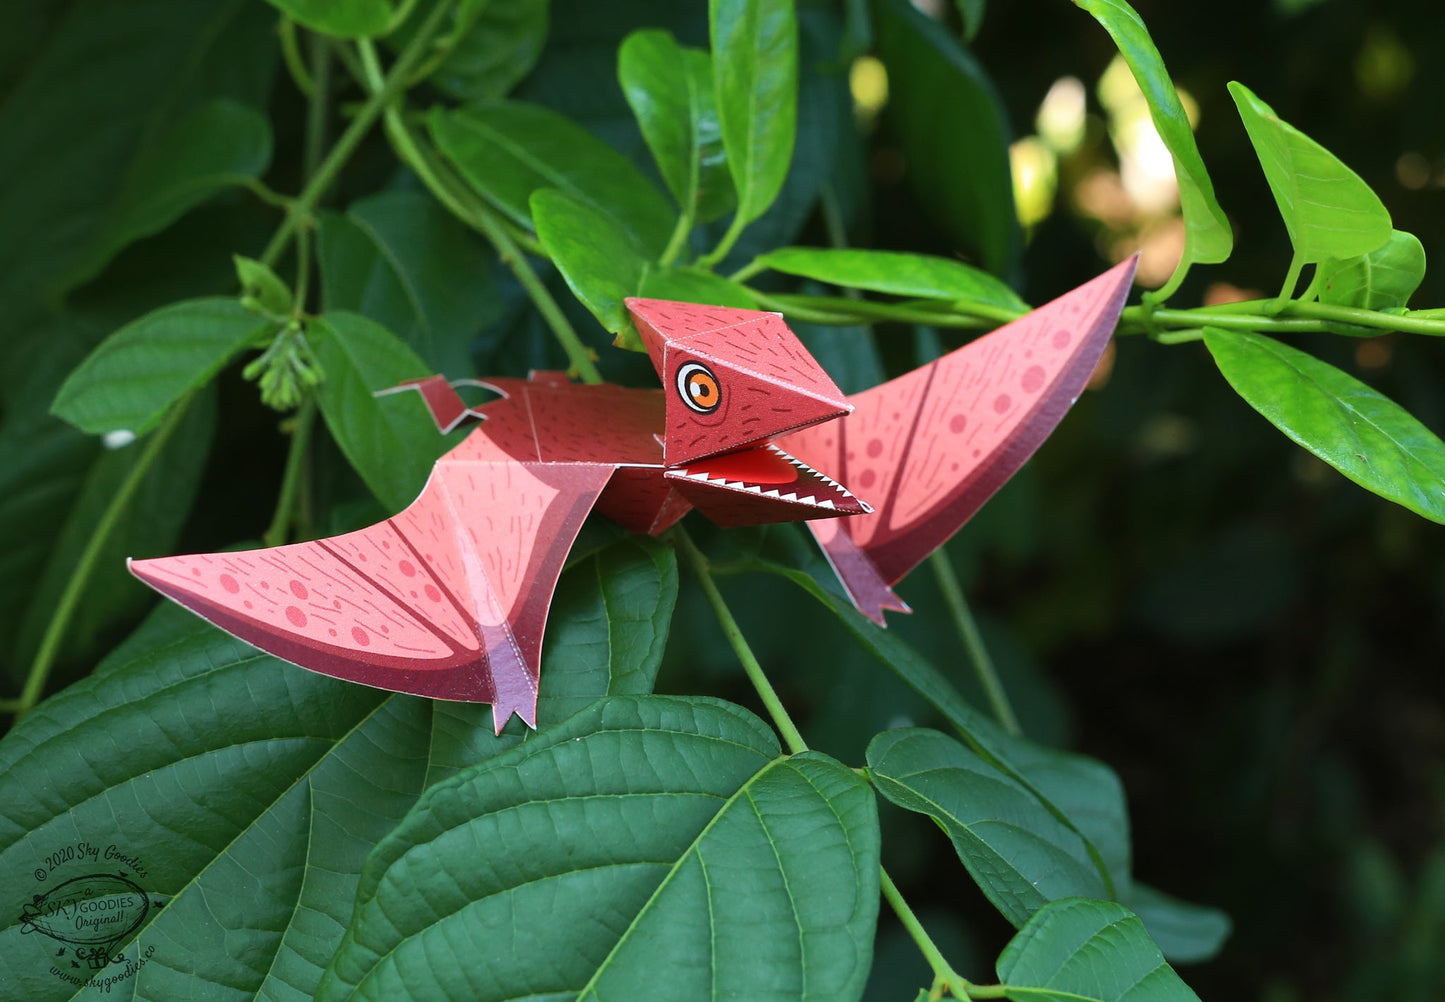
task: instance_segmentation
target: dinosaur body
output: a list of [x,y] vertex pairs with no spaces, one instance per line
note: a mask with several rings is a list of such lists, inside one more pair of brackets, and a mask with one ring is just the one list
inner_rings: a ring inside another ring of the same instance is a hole
[[1030,455],[1077,397],[1112,331],[1132,276],[1132,261],[1017,321],[913,372],[846,399],[776,314],[647,300],[627,302],[664,385],[660,391],[571,384],[557,372],[484,383],[502,396],[473,411],[440,376],[413,381],[443,430],[475,418],[482,424],[440,460],[416,502],[383,523],[341,536],[261,550],[132,560],[132,572],[156,589],[253,645],[310,669],[386,689],[439,698],[491,702],[498,731],[514,711],[534,727],[540,654],[548,605],[567,554],[586,516],[594,509],[634,531],[659,534],[694,507],[723,526],[806,519],[858,608],[881,623],[884,609],[907,610],[890,586],[953,533]]

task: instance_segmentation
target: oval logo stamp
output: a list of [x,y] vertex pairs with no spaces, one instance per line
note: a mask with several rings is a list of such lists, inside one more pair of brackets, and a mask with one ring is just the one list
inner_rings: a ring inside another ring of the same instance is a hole
[[132,977],[147,962],[154,946],[129,959],[119,949],[144,926],[148,918],[166,902],[164,898],[147,892],[138,881],[146,877],[146,868],[136,854],[126,852],[115,844],[101,845],[82,841],[61,846],[43,855],[43,864],[32,872],[36,885],[30,900],[23,904],[19,917],[20,933],[46,937],[60,945],[51,955],[50,974],[68,983],[95,988],[108,993],[114,984]]

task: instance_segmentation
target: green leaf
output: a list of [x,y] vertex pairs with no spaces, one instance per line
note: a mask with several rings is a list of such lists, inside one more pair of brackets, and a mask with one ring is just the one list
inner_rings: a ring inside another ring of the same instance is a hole
[[1013,200],[1007,150],[1010,134],[1006,114],[989,78],[971,54],[937,22],[915,9],[909,0],[874,0],[873,10],[879,53],[888,70],[890,98],[887,113],[901,140],[911,184],[919,200],[947,236],[995,276],[1010,270],[1022,245]]
[[405,344],[381,326],[357,314],[335,311],[308,323],[306,335],[325,376],[317,392],[317,400],[331,434],[363,481],[390,511],[400,511],[419,496],[434,463],[450,444],[437,430],[418,394],[403,393],[374,396],[377,391],[394,388],[406,380],[428,376],[428,366]]
[[605,695],[644,695],[651,692],[661,662],[678,593],[678,574],[674,548],[650,537],[628,534],[571,568],[559,581],[548,618],[549,629],[543,650],[542,673],[544,684],[539,697],[539,721],[542,726],[561,720]]
[[956,741],[934,730],[907,729],[884,732],[870,742],[867,755],[871,777],[880,793],[899,806],[932,817],[948,835],[970,875],[1004,917],[1020,927],[1046,902],[1075,896],[1110,897],[1081,837],[1050,814],[1033,793]]
[[1166,958],[1177,963],[1196,963],[1209,960],[1216,956],[1231,932],[1232,924],[1228,916],[1221,911],[1180,900],[1146,885],[1135,883],[1126,903],[1142,920],[1150,936],[1160,948]]
[[1350,258],[1369,253],[1384,245],[1393,234],[1389,213],[1374,191],[1353,171],[1322,146],[1280,118],[1244,85],[1232,81],[1228,86],[1283,217],[1298,262],[1319,262],[1329,258]]
[[[236,155],[245,151],[212,132],[215,122],[230,115],[255,139],[253,112],[243,113],[218,98],[255,108],[265,106],[276,61],[273,12],[249,0],[191,4],[152,0],[118,4],[105,0],[81,0],[65,7],[65,15],[38,51],[26,53],[28,70],[0,109],[0,230],[0,306],[13,323],[21,307],[59,296],[100,266],[120,235],[155,232],[199,193],[185,184],[204,178],[216,163],[207,148],[162,146],[163,140],[203,143],[220,139],[224,150]],[[166,158],[202,173],[170,172]],[[157,189],[157,169],[176,186]],[[168,190],[173,197],[150,198]]]
[[210,298],[179,302],[148,313],[111,334],[70,376],[57,393],[51,412],[91,434],[128,431],[140,436],[155,427],[171,404],[190,391],[206,384],[236,355],[274,327],[229,298]]
[[624,298],[637,294],[642,282],[646,263],[633,240],[607,216],[593,207],[558,190],[543,188],[532,195],[531,206],[539,240],[573,292],[607,330],[615,334],[634,334],[624,303]]
[[707,52],[678,45],[670,33],[660,30],[640,30],[625,38],[618,55],[618,79],[665,182],[678,202],[698,223],[714,220],[734,208],[735,196],[723,143],[714,88],[712,59]]
[[1012,939],[999,957],[996,970],[1009,998],[1015,1002],[1198,1002],[1198,998],[1165,961],[1137,916],[1122,906],[1111,902],[1076,899],[1055,902],[1045,907]]
[[782,758],[772,731],[746,711],[715,700],[620,696],[604,701],[505,754],[433,787],[368,860],[351,926],[318,994],[318,1000],[377,998],[582,998],[858,998],[869,966],[877,907],[878,839],[876,810],[870,789],[849,769],[815,752]]
[[1073,0],[1108,31],[1143,94],[1152,122],[1173,160],[1185,229],[1185,248],[1173,276],[1158,295],[1164,299],[1180,284],[1192,263],[1218,263],[1227,260],[1234,246],[1231,226],[1215,196],[1214,189],[1196,145],[1192,128],[1168,71],[1141,18],[1125,0]]
[[[440,66],[426,80],[445,92],[465,101],[487,101],[504,97],[531,71],[542,51],[548,32],[548,0],[471,0],[460,5],[458,15],[460,36]],[[396,48],[403,48],[414,32],[407,29],[418,22],[414,19],[387,40]]]
[[269,122],[260,111],[232,100],[218,99],[199,106],[142,149],[105,220],[82,257],[72,266],[65,283],[73,287],[96,275],[118,251],[138,239],[164,229],[189,210],[226,189],[242,185],[263,175],[271,160],[272,142]]
[[1373,310],[1385,310],[1405,306],[1424,278],[1426,267],[1425,251],[1418,238],[1408,232],[1393,230],[1389,240],[1382,246],[1365,254],[1350,258],[1329,258],[1320,264],[1321,280],[1319,296],[1321,302]]
[[520,225],[533,227],[528,201],[535,190],[547,187],[558,189],[603,216],[630,235],[643,255],[654,257],[661,253],[672,231],[675,215],[663,194],[637,170],[631,161],[568,119],[541,106],[519,102],[500,102],[493,104],[475,104],[452,110],[434,107],[428,119],[433,139],[466,179],[480,193]]
[[491,278],[494,253],[430,196],[420,191],[387,191],[353,203],[344,215],[322,214],[317,247],[324,309],[359,312],[397,334],[435,371],[456,379],[472,374],[471,344],[480,330],[499,316],[502,304]]
[[313,30],[341,38],[356,38],[371,37],[383,33],[391,21],[394,11],[388,0],[267,0],[275,7],[299,23]]
[[[112,638],[106,634],[117,625],[142,613],[152,594],[127,572],[126,557],[162,554],[173,549],[198,494],[217,425],[216,394],[209,390],[198,393],[111,531],[99,553],[64,638],[60,658],[77,664],[107,648]],[[98,525],[148,443],[136,441],[122,448],[105,450],[96,456],[68,507],[53,508],[48,515],[57,529],[38,574],[28,581],[30,602],[12,652],[12,664],[28,666],[38,650],[49,621]]]
[[[152,904],[135,939],[116,944],[132,964],[140,951],[153,951],[131,985],[139,998],[309,997],[345,925],[363,859],[372,845],[403,815],[421,789],[430,702],[331,680],[265,656],[168,602],[89,677],[43,703],[0,742],[0,871],[8,875],[0,915],[0,981],[29,1000],[70,999],[77,989],[50,975],[56,941],[21,931],[21,904],[67,880],[122,868]],[[82,844],[122,854],[123,861],[70,853]],[[222,940],[228,947],[199,968],[194,957]],[[82,978],[105,975],[83,967],[71,972]]]
[[247,308],[281,316],[288,315],[292,307],[292,292],[283,280],[264,263],[237,254],[232,255],[238,281],[242,286],[243,304]]
[[758,218],[772,203],[783,186],[793,154],[797,124],[798,76],[798,29],[793,0],[709,0],[710,33],[717,111],[729,169],[737,195],[737,216],[745,223]]
[[1011,288],[991,274],[956,261],[928,255],[859,249],[826,249],[802,247],[783,247],[758,256],[756,263],[778,271],[846,288],[854,288],[901,296],[971,302],[1025,313],[1029,307]]
[[1355,378],[1305,353],[1259,334],[1204,328],[1204,340],[1220,370],[1238,394],[1292,440],[1364,488],[1436,522],[1445,522],[1445,443],[1401,407]]

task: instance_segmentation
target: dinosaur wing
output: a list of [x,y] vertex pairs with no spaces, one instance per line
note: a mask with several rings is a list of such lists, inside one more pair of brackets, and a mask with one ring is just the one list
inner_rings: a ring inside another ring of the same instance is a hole
[[881,623],[883,608],[904,608],[889,588],[948,538],[1028,459],[1061,419],[1083,389],[1113,331],[1132,280],[1133,259],[1027,315],[927,365],[848,399],[856,410],[840,420],[802,430],[779,440],[780,447],[839,481],[873,505],[874,513],[809,525],[861,611]]
[[547,612],[558,576],[577,532],[615,468],[609,464],[573,463],[562,464],[452,458],[460,449],[439,460],[419,498],[403,512],[372,527],[332,538],[266,549],[131,561],[131,570],[147,584],[246,642],[293,663],[324,674],[385,689],[444,699],[492,703],[498,733],[514,711],[534,727],[541,647]]

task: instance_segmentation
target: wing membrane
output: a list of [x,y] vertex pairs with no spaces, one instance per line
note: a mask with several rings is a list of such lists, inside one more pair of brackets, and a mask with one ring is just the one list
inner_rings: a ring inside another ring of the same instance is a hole
[[336,537],[268,549],[131,561],[131,569],[142,581],[248,643],[311,670],[381,688],[437,698],[492,703],[498,732],[513,712],[534,726],[538,676],[547,609],[560,571],[578,530],[614,469],[610,464],[555,464],[459,460],[442,457],[419,498],[402,513],[377,525]]
[[[856,410],[840,420],[780,438],[778,445],[847,486],[874,507],[874,512],[823,525],[809,524],[862,611],[882,623],[882,612],[896,596],[880,594],[877,579],[893,585],[949,537],[1027,460],[1062,418],[1082,390],[1114,328],[1132,279],[1134,264],[1131,260],[1010,324],[910,373],[849,398]],[[855,549],[865,554],[878,575],[850,582],[846,567],[858,565]]]

